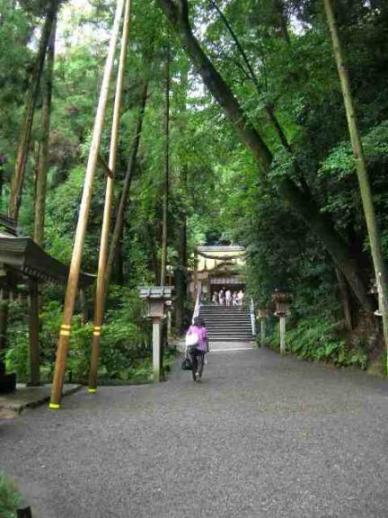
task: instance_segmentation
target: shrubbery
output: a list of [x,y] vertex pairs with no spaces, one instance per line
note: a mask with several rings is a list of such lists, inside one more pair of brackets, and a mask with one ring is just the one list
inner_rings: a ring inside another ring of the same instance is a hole
[[15,486],[12,481],[6,477],[4,473],[0,472],[0,518],[16,518],[16,511],[19,505],[20,505],[21,497]]
[[[110,307],[107,312],[101,340],[100,366],[99,375],[104,379],[114,379],[124,381],[147,381],[152,374],[151,363],[151,329],[149,321],[143,317],[144,311],[143,303],[139,298],[136,290],[114,286],[110,294]],[[27,380],[29,371],[28,340],[28,333],[25,315],[25,305],[13,302],[10,311],[12,315],[9,331],[9,346],[6,353],[7,367],[9,371],[16,371],[20,380]],[[92,322],[83,325],[79,314],[74,316],[73,320],[69,354],[67,365],[68,379],[75,381],[86,381],[88,374],[93,326]],[[45,381],[51,380],[54,364],[57,339],[62,317],[62,307],[60,303],[55,301],[49,301],[42,307],[41,318],[42,326],[40,334],[42,368],[42,376]]]
[[[356,366],[366,370],[368,362],[368,354],[359,347],[349,348],[336,331],[336,326],[334,322],[324,318],[315,317],[308,319],[300,320],[297,326],[287,331],[286,341],[287,345],[287,351],[294,353],[297,357],[308,360],[314,360],[331,362],[339,366]],[[277,349],[279,346],[279,332],[277,326],[270,340],[271,347]]]

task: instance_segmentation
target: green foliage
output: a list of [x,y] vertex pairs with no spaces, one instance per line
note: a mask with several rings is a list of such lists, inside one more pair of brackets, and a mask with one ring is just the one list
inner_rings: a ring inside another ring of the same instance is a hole
[[28,329],[27,320],[25,317],[23,304],[16,301],[11,301],[9,304],[9,312],[10,318],[8,332],[8,341],[9,345],[6,350],[5,357],[7,368],[10,372],[16,372],[18,376],[21,380],[25,380],[28,378],[29,368],[29,350]]
[[21,496],[18,491],[14,483],[2,472],[0,472],[0,518],[16,518],[16,511],[21,501]]
[[[143,84],[148,80],[148,95],[136,169],[133,176],[122,239],[113,274],[113,281],[122,286],[111,289],[101,344],[101,376],[123,381],[150,377],[150,325],[144,320],[136,286],[156,283],[160,270],[162,190],[165,138],[163,131],[165,46],[168,38],[171,46],[170,145],[170,182],[168,228],[168,259],[171,270],[180,265],[179,244],[183,221],[187,220],[188,264],[193,267],[193,249],[199,242],[225,240],[245,245],[248,251],[246,272],[249,291],[258,306],[269,306],[273,288],[287,288],[294,294],[293,315],[295,327],[290,332],[291,345],[299,356],[364,366],[364,352],[348,351],[340,334],[330,327],[343,318],[334,263],[317,236],[308,230],[304,220],[286,204],[279,187],[284,179],[291,179],[301,187],[342,237],[368,280],[373,274],[337,72],[321,3],[312,1],[232,0],[218,3],[226,15],[249,59],[258,84],[252,82],[236,45],[216,11],[204,0],[190,0],[190,19],[201,43],[271,150],[274,158],[269,173],[264,177],[250,153],[239,141],[232,124],[227,122],[221,108],[203,88],[175,34],[169,29],[160,11],[141,0],[133,0],[131,34],[122,116],[114,201],[116,207],[131,148]],[[45,237],[45,249],[66,264],[70,260],[101,77],[113,15],[113,2],[107,0],[85,3],[85,9],[77,9],[72,2],[64,2],[59,20],[53,95]],[[388,258],[388,122],[388,42],[386,35],[388,12],[386,1],[369,2],[336,2],[336,10],[365,147],[385,254]],[[7,159],[1,181],[2,212],[5,210],[26,94],[46,4],[40,0],[15,2],[0,0],[0,151]],[[42,312],[41,346],[44,377],[51,378],[62,311],[62,291],[45,288]],[[106,183],[105,172],[97,168],[82,266],[84,271],[96,272]],[[28,343],[25,305],[15,304],[11,311],[7,365],[25,379],[28,374]],[[32,233],[37,143],[41,137],[41,99],[38,100],[20,218],[25,235]],[[86,379],[92,331],[91,324],[83,325],[76,306],[68,367],[75,379]],[[293,156],[283,147],[266,111],[271,106],[292,149]],[[100,153],[108,159],[112,107],[111,94]],[[357,315],[358,304],[350,293],[352,309]]]
[[20,328],[12,331],[10,338],[11,344],[7,349],[5,356],[6,365],[9,372],[16,372],[20,381],[28,379],[29,367],[29,352],[28,333],[27,329],[20,327]]
[[[100,374],[103,378],[127,381],[142,379],[148,379],[150,372],[151,339],[149,322],[143,317],[144,313],[143,303],[139,298],[136,290],[114,286],[110,292],[111,305],[107,313],[101,339]],[[28,334],[26,324],[26,317],[23,313],[23,305],[16,303],[12,303],[11,310],[15,316],[10,325],[9,340],[10,344],[6,353],[7,369],[17,372],[20,381],[28,380],[29,370],[29,353]],[[76,314],[73,319],[68,361],[67,366],[68,375],[74,381],[86,381],[88,375],[93,327],[92,323],[82,324],[80,315]],[[52,378],[57,340],[62,318],[62,305],[57,301],[50,300],[42,307],[41,320],[40,343],[43,379],[48,381]]]
[[[307,360],[329,362],[341,367],[356,366],[365,370],[368,364],[368,354],[360,347],[349,348],[336,329],[335,323],[332,320],[315,317],[316,318],[303,319],[298,322],[297,326],[287,331],[286,340],[287,346],[287,350],[294,354],[299,358]],[[271,338],[271,346],[277,348],[279,343],[278,328]]]

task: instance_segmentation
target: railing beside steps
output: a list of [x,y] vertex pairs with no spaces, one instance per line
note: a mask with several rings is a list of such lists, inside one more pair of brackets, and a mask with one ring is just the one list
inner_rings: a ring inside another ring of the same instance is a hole
[[256,327],[255,310],[254,303],[252,297],[250,300],[250,316],[251,322],[252,336],[256,336]]
[[194,323],[194,319],[199,316],[201,303],[202,286],[200,282],[199,284],[198,282],[196,292],[197,290],[196,296],[196,300],[193,314],[192,319],[192,323]]

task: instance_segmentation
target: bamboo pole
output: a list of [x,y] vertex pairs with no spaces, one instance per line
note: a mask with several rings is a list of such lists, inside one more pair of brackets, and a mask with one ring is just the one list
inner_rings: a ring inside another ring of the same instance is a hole
[[388,376],[388,278],[383,256],[381,242],[369,179],[364,153],[351,92],[349,76],[345,63],[343,52],[337,29],[333,8],[331,0],[323,0],[332,40],[334,54],[341,85],[348,126],[355,163],[359,186],[368,233],[379,300],[379,307],[382,317],[384,338],[386,350],[386,373]]
[[52,410],[60,408],[60,404],[70,336],[71,332],[71,323],[74,310],[74,306],[77,293],[83,246],[87,227],[88,215],[92,194],[93,181],[97,164],[99,149],[103,128],[115,53],[117,44],[124,5],[124,0],[118,0],[110,43],[105,65],[99,100],[95,120],[85,177],[82,197],[71,262],[65,298],[63,317],[58,343],[51,399],[49,406]]
[[119,64],[117,78],[110,147],[109,161],[108,166],[114,177],[107,176],[107,179],[104,212],[101,235],[96,293],[95,299],[94,318],[94,323],[88,389],[89,393],[95,393],[97,386],[97,375],[100,345],[100,338],[104,315],[106,285],[105,280],[106,267],[107,263],[113,196],[114,178],[116,166],[120,124],[125,68],[126,64],[129,34],[129,29],[131,9],[131,0],[126,0],[125,7]]
[[161,286],[165,286],[166,280],[167,254],[167,243],[168,239],[167,230],[169,182],[169,135],[170,87],[170,48],[168,43],[167,48],[167,53],[165,67],[165,114],[164,121],[165,139],[164,162],[164,178],[163,201],[162,241],[161,270]]

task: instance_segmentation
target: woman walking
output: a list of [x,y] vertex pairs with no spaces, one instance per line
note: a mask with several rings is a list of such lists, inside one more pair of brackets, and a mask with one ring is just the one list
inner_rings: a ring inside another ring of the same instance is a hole
[[189,328],[186,335],[186,340],[194,345],[187,346],[187,352],[189,353],[192,364],[192,376],[194,382],[200,382],[202,377],[204,367],[205,355],[209,350],[208,339],[208,333],[204,322],[200,317],[196,317],[193,324]]

